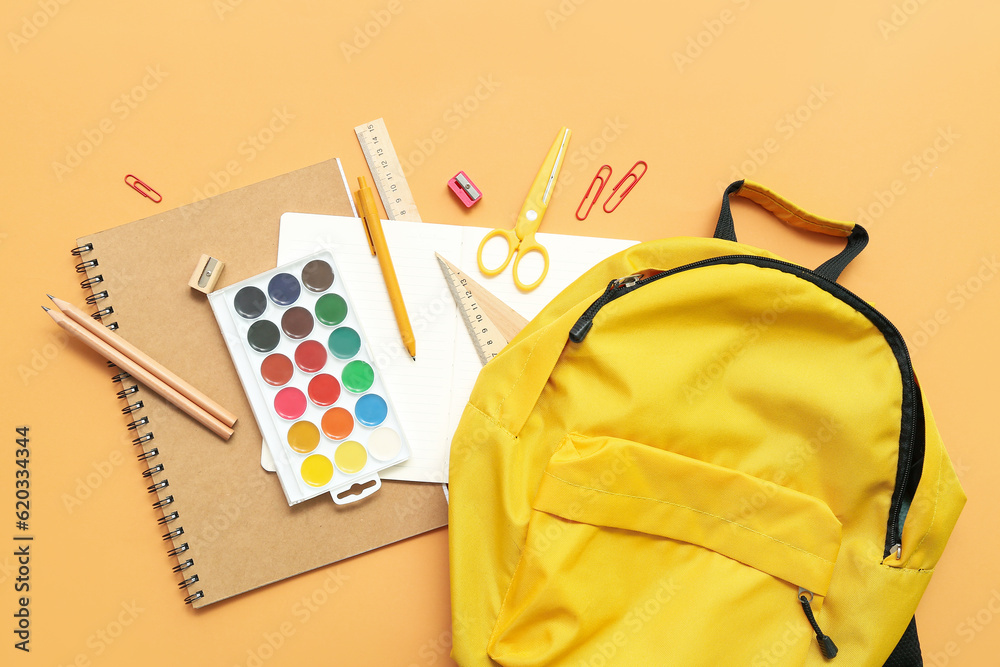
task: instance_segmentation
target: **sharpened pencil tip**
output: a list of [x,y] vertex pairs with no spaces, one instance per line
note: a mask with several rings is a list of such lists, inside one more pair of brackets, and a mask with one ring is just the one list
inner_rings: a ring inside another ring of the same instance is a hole
[[414,362],[415,360],[415,355],[412,355],[411,357]]
[[49,312],[50,309],[44,306],[42,306],[42,307],[44,311]]
[[47,294],[48,298],[50,298],[50,300],[54,300],[56,298],[53,295],[49,294]]

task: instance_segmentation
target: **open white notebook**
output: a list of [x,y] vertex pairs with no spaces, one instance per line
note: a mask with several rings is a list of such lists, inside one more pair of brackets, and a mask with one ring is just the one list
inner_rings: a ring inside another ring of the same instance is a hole
[[[493,279],[479,273],[475,254],[487,228],[383,220],[384,230],[416,341],[416,362],[404,350],[377,259],[371,255],[360,218],[286,212],[281,218],[278,255],[279,265],[325,248],[332,251],[370,345],[373,358],[385,382],[412,449],[410,460],[379,473],[383,479],[447,483],[451,439],[482,365],[434,255],[436,251],[474,278],[478,283],[530,320],[556,295],[597,262],[636,243],[632,241],[538,233],[535,238],[549,251],[550,265],[546,280],[533,292],[523,293],[514,286],[510,267]],[[528,282],[529,254],[522,263],[522,279]],[[500,265],[502,258],[486,265]],[[493,250],[492,239],[486,250]]]

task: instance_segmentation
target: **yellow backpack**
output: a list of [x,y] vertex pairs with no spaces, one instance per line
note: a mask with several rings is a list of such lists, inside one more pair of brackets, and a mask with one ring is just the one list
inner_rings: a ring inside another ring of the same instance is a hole
[[[598,264],[553,300],[503,351],[483,368],[452,442],[450,478],[450,545],[454,658],[462,665],[603,667],[609,665],[646,666],[821,665],[832,659],[849,666],[921,665],[914,613],[965,501],[898,330],[872,306],[835,282],[843,269],[865,246],[868,235],[861,226],[812,216],[752,181],[738,181],[727,189],[714,239],[676,238],[639,244]],[[729,202],[731,193],[752,200],[792,226],[847,238],[845,250],[813,271],[736,242]]]

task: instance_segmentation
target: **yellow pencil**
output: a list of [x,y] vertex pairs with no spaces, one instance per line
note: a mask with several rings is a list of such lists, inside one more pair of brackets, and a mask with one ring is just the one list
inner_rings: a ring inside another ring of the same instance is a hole
[[386,241],[372,192],[363,176],[358,176],[359,189],[356,193],[372,249],[379,262],[399,330],[405,347],[411,357],[415,360],[415,340]]

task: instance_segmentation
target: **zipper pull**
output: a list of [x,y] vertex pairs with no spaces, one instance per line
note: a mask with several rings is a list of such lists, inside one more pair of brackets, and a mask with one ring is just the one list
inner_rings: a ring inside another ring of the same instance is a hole
[[641,279],[645,278],[645,272],[638,272],[625,277],[616,279],[612,281],[612,285],[617,288],[623,287],[628,288],[633,286]]
[[838,652],[838,648],[830,637],[824,634],[818,625],[814,615],[810,604],[814,597],[812,592],[800,587],[798,595],[798,599],[809,622],[816,634],[816,636],[821,652],[826,659],[830,660],[837,656]]
[[593,325],[593,319],[602,307],[611,300],[611,296],[615,291],[623,289],[627,291],[634,287],[646,275],[643,271],[610,281],[604,293],[590,305],[573,326],[569,333],[569,339],[576,343],[583,342]]

